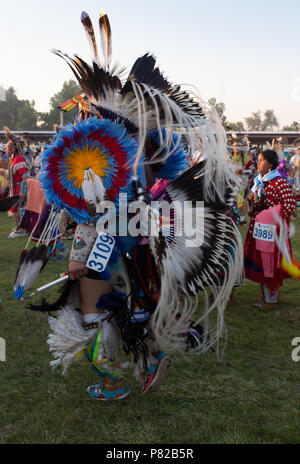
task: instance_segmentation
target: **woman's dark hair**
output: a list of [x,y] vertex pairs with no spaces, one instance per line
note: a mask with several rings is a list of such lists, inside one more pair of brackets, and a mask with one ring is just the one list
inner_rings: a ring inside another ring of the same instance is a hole
[[277,168],[279,163],[279,161],[277,153],[273,150],[268,149],[261,152],[264,159],[268,161],[271,165],[271,169],[273,170]]

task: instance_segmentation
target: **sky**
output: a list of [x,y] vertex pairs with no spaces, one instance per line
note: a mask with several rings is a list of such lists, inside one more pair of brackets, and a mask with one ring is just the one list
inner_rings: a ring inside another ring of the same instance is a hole
[[20,99],[34,100],[37,111],[48,111],[50,98],[61,89],[64,81],[74,78],[72,72],[64,61],[50,52],[53,47],[72,54],[76,53],[90,62],[89,48],[80,19],[82,10],[89,13],[98,37],[98,19],[100,10],[104,9],[109,16],[112,32],[113,61],[130,69],[135,59],[148,51],[154,54],[160,67],[171,82],[178,84],[189,84],[195,86],[205,101],[212,97],[226,104],[226,117],[231,122],[242,121],[253,112],[273,109],[281,127],[300,120],[300,29],[299,22],[300,0],[104,0],[0,0],[1,14],[0,43],[0,84],[5,88],[14,87]]

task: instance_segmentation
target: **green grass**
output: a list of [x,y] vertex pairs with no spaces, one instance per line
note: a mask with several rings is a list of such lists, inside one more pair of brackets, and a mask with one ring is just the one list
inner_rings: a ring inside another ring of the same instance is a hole
[[[248,282],[236,291],[234,302],[226,310],[226,323],[228,331],[228,342],[223,362],[217,361],[212,353],[186,360],[178,357],[173,358],[168,378],[159,392],[143,396],[140,392],[141,387],[130,374],[127,379],[133,391],[125,400],[113,402],[98,402],[88,397],[84,391],[85,387],[97,381],[97,377],[88,366],[81,364],[72,366],[65,377],[48,367],[51,357],[48,351],[46,341],[49,330],[47,316],[26,310],[25,304],[13,300],[12,285],[18,259],[26,239],[7,240],[7,236],[12,226],[11,220],[2,212],[0,218],[0,294],[4,302],[4,308],[0,313],[0,336],[6,339],[6,362],[0,362],[0,443],[50,444],[59,443],[125,444],[142,443],[156,444],[233,443],[300,443],[299,413],[300,391],[300,364],[291,359],[292,339],[300,335],[300,283],[290,279],[285,281],[280,304],[275,310],[260,310],[252,308],[250,304],[258,295],[258,285]],[[66,264],[50,262],[40,276],[36,286],[55,279],[61,271],[65,270]],[[300,220],[297,219],[298,230],[293,240],[293,251],[300,261]]]

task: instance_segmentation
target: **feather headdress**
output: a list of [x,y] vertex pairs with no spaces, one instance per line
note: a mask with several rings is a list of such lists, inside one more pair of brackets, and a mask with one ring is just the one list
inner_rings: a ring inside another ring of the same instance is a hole
[[20,154],[22,154],[25,148],[25,141],[13,133],[12,133],[8,127],[4,126],[3,128],[4,134],[7,138],[9,141],[9,142],[13,144]]
[[[98,57],[95,36],[91,21],[86,13],[82,13],[82,23],[86,32],[91,50],[92,66],[78,56],[71,56],[56,49],[52,51],[68,63],[92,108],[103,118],[121,123],[128,133],[137,136],[138,148],[136,155],[136,161],[133,168],[135,174],[143,152],[145,156],[144,163],[163,163],[177,148],[176,143],[171,150],[174,129],[179,133],[178,145],[183,134],[192,153],[198,148],[200,139],[201,149],[206,155],[208,160],[205,166],[205,198],[210,198],[214,192],[222,199],[226,183],[234,182],[234,170],[229,169],[226,157],[226,135],[223,127],[215,111],[211,106],[201,102],[199,97],[192,95],[177,85],[171,84],[164,76],[156,64],[156,59],[148,53],[138,58],[133,65],[124,83],[121,79],[121,72],[111,65],[111,29],[107,15],[102,10],[99,21],[102,54],[103,60]],[[150,131],[158,131],[160,142],[154,155],[147,157],[147,141]],[[166,130],[166,136],[162,136],[163,130]]]

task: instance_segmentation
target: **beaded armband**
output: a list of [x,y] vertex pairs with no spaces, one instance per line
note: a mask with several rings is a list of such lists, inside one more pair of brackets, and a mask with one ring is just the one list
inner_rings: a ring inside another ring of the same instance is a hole
[[77,225],[72,246],[72,249],[70,255],[70,260],[77,261],[81,262],[85,264],[87,260],[91,250],[97,237],[97,232],[95,227],[88,225],[82,224]]

